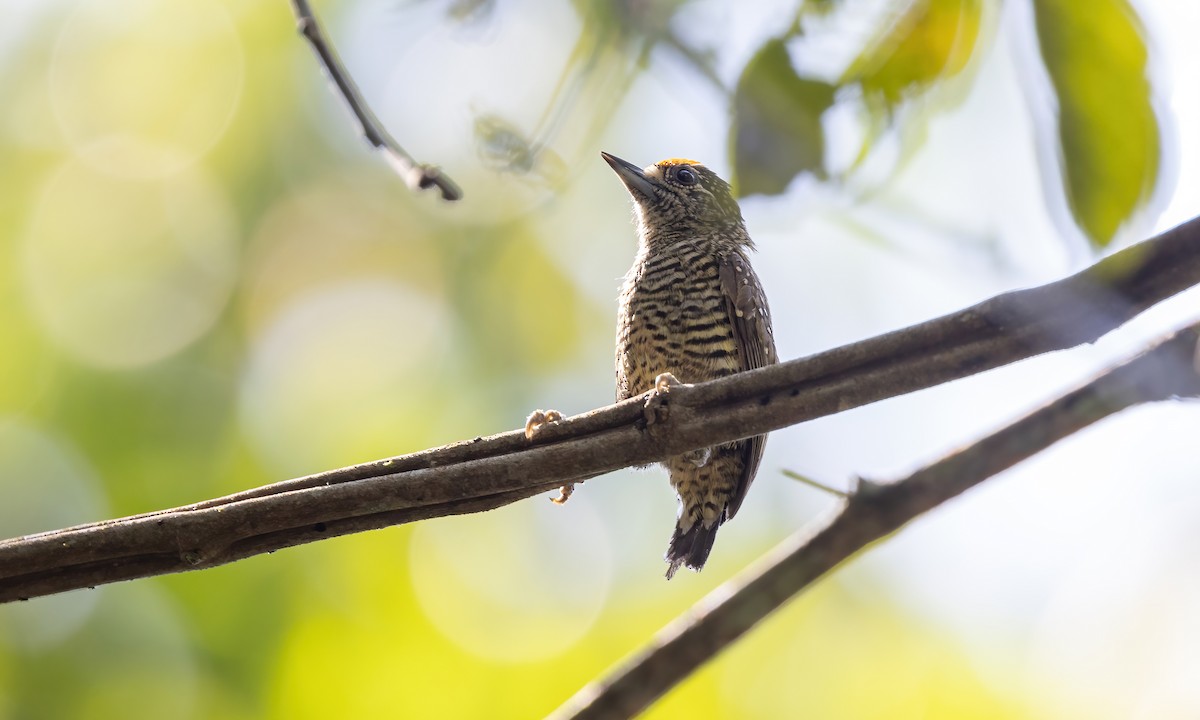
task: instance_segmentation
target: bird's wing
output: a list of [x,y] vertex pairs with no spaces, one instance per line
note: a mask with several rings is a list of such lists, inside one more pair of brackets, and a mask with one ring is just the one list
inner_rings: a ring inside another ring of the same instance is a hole
[[[756,369],[778,362],[768,305],[761,285],[747,258],[738,250],[723,257],[720,268],[720,284],[740,357],[741,371]],[[766,435],[760,435],[746,440],[744,469],[727,507],[726,518],[731,518],[736,514],[757,471],[764,450]]]

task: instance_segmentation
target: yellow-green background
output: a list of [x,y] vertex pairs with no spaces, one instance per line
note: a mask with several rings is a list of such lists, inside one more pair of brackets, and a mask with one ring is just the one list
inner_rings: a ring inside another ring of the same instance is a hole
[[[921,33],[895,33],[912,15],[906,2],[811,3],[809,24],[779,45],[798,3],[660,3],[672,34],[713,55],[716,86],[617,3],[372,1],[318,4],[345,59],[390,130],[419,158],[442,164],[467,193],[456,206],[409,192],[359,138],[299,36],[285,0],[3,1],[0,66],[0,537],[178,505],[308,473],[512,429],[536,406],[577,413],[611,401],[614,292],[635,248],[627,196],[596,153],[602,148],[644,165],[666,156],[696,157],[747,182],[766,157],[740,155],[728,132],[743,67],[787,75],[785,58],[825,78],[822,86],[779,80],[804,98],[780,110],[798,148],[772,182],[781,194],[743,202],[786,359],[902,326],[1011,288],[1050,280],[1090,261],[1093,246],[1127,243],[1197,211],[1196,56],[1180,30],[1197,17],[1186,3],[1146,3],[1147,28],[1110,18],[1085,33],[1060,2],[1039,2],[1038,21],[1059,14],[1059,36],[1033,34],[1034,11],[1024,3],[926,1]],[[661,579],[674,502],[661,471],[622,472],[587,483],[564,508],[540,498],[484,515],[438,520],[305,546],[207,571],[109,586],[0,608],[0,718],[535,717],[545,714],[831,502],[779,474],[785,466],[837,485],[855,474],[893,478],[1029,408],[1191,314],[1191,295],[1103,344],[774,434],[754,491],[703,573]],[[653,707],[656,718],[1182,718],[1200,715],[1200,699],[1187,683],[1200,666],[1195,410],[1164,406],[1107,423],[925,519],[793,603]],[[1114,75],[1095,75],[1070,43],[1101,36],[1127,52],[1106,56]],[[1069,149],[1060,151],[1053,87],[1077,88]],[[1145,104],[1123,115],[1090,89],[1111,84]]]

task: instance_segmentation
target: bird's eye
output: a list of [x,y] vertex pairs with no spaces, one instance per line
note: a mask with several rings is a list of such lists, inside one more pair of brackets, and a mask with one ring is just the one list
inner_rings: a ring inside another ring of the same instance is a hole
[[677,181],[681,184],[687,186],[696,184],[698,178],[695,172],[691,168],[683,167],[678,169],[675,176]]

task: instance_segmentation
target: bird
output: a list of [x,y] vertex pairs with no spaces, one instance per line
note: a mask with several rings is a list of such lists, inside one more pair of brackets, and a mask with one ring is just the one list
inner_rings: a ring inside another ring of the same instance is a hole
[[[730,185],[706,166],[691,159],[671,158],[643,168],[606,152],[600,152],[632,197],[638,241],[636,255],[619,292],[615,361],[617,402],[649,392],[648,407],[659,402],[679,383],[698,383],[776,363],[777,356],[770,314],[763,288],[748,259],[754,247]],[[670,457],[661,462],[678,497],[677,523],[665,554],[668,581],[682,565],[699,572],[707,561],[719,527],[736,515],[760,465],[767,436],[762,435]]]

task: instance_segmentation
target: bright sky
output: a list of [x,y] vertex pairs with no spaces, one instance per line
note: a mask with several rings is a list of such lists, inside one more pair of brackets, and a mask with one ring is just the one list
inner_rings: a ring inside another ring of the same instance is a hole
[[1195,216],[1198,211],[1197,200],[1200,196],[1200,135],[1194,130],[1200,127],[1200,92],[1197,88],[1197,80],[1200,76],[1200,50],[1197,46],[1194,30],[1200,26],[1200,3],[1189,0],[1160,0],[1143,4],[1151,33],[1158,41],[1165,76],[1167,80],[1164,94],[1174,120],[1174,133],[1177,139],[1178,159],[1174,164],[1178,172],[1174,195],[1158,223],[1158,229],[1162,230]]

